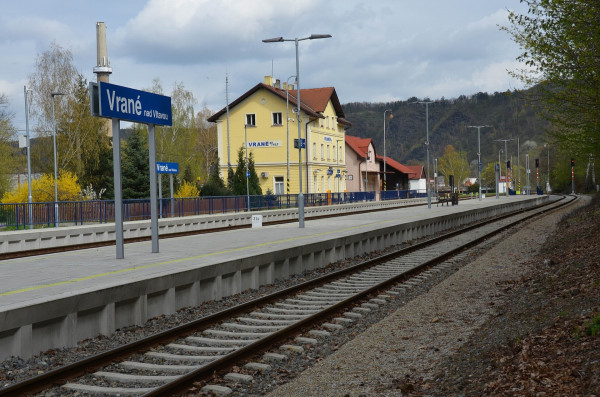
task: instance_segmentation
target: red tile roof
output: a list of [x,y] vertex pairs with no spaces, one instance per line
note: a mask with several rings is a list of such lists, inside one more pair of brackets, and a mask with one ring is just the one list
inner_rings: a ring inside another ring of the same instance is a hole
[[416,180],[421,179],[422,176],[424,176],[424,168],[421,164],[416,166],[406,166],[407,168],[411,170],[411,174],[409,174],[409,179]]
[[[390,166],[400,172],[409,175],[414,173],[412,169],[406,166],[391,158],[386,156],[385,158],[386,160],[386,166]],[[383,162],[384,157],[378,155],[377,158]]]
[[360,157],[365,158],[367,154],[368,147],[372,140],[371,138],[363,138],[347,135],[345,135],[345,141]]
[[[330,99],[337,114],[339,123],[350,126],[352,124],[344,118],[344,113],[334,88],[332,87],[324,87],[326,88],[301,89],[301,106],[302,110],[312,117],[319,118],[325,118],[320,113],[324,111]],[[230,109],[234,107],[260,89],[264,89],[280,97],[281,99],[286,100],[286,90],[273,87],[263,83],[259,83],[241,96],[229,104]],[[289,102],[293,105],[297,105],[297,90],[289,90]],[[207,121],[215,122],[226,112],[226,108],[223,109],[211,116]]]

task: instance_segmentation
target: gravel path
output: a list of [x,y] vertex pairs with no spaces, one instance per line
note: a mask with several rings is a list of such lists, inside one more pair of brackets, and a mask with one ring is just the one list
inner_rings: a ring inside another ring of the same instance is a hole
[[[551,215],[527,224],[518,230],[503,235],[496,244],[477,258],[472,260],[451,276],[424,294],[411,301],[301,374],[292,381],[275,389],[268,396],[397,396],[410,394],[413,389],[412,379],[426,381],[434,379],[441,363],[457,351],[489,317],[500,314],[507,295],[505,286],[519,279],[528,272],[528,267],[523,264],[538,253],[539,248],[551,233],[564,214]],[[590,201],[584,198],[579,205]]]

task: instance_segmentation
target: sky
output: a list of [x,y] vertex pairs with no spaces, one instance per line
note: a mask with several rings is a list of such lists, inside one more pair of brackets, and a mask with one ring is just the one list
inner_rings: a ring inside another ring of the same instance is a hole
[[[528,9],[517,0],[140,0],[0,0],[0,93],[8,96],[8,110],[14,113],[13,123],[22,135],[25,125],[23,90],[35,68],[36,57],[49,50],[52,42],[72,52],[74,66],[90,81],[97,80],[92,68],[96,65],[96,22],[101,21],[107,25],[107,47],[112,70],[111,83],[138,89],[149,89],[157,78],[168,96],[176,83],[180,83],[195,96],[197,110],[206,107],[216,112],[226,105],[226,75],[230,103],[270,74],[284,83],[296,74],[296,54],[293,40],[314,34],[330,34],[332,38],[299,41],[300,88],[335,87],[340,103],[403,101],[411,97],[435,99],[524,88],[522,84],[507,73],[522,66],[515,59],[522,51],[499,26],[508,26],[508,9],[524,14]],[[281,37],[292,40],[280,43],[263,43],[262,39]]]

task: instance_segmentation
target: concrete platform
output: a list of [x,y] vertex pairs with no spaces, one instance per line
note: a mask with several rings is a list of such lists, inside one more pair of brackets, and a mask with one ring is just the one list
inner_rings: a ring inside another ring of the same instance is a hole
[[181,307],[194,306],[206,300],[217,299],[252,288],[336,261],[469,223],[515,209],[532,206],[549,200],[549,196],[512,196],[507,197],[462,201],[455,207],[441,206],[405,208],[319,220],[307,220],[305,229],[300,229],[297,223],[222,232],[160,240],[160,253],[151,253],[150,241],[125,245],[125,259],[116,260],[114,246],[4,261],[0,263],[0,360],[13,355],[28,357],[47,349],[74,345],[80,340],[100,334],[110,334],[120,327],[143,323],[148,319],[161,314],[171,314]]

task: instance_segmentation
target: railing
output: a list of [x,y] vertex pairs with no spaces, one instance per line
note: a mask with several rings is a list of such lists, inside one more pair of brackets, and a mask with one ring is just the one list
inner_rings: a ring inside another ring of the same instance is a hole
[[[58,203],[58,217],[55,218],[55,202],[48,202],[4,204],[0,203],[0,228],[7,228],[25,229],[31,226],[44,227],[55,227],[61,225],[79,225],[93,223],[103,223],[114,222],[114,201],[108,200],[72,201]],[[230,212],[243,212],[248,210],[248,196],[219,196],[215,197],[165,198],[159,200],[159,217],[177,217],[225,213]],[[346,192],[344,193],[317,193],[304,195],[305,207],[314,206],[333,205],[365,201],[376,201],[376,192]],[[291,195],[272,195],[250,196],[250,211],[297,208],[297,194]],[[150,199],[130,199],[123,201],[123,221],[143,220],[150,218]],[[415,193],[406,191],[390,191],[381,193],[382,200],[388,200],[420,196]],[[31,208],[31,220],[29,215]]]

